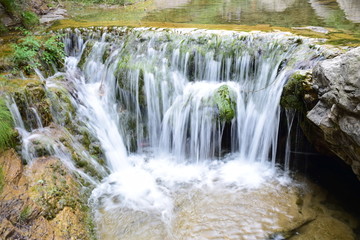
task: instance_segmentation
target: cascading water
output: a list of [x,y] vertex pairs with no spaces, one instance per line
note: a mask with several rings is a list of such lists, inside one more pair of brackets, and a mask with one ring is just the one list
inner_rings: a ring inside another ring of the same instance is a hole
[[[106,29],[65,31],[66,53],[66,83],[47,80],[47,86],[70,85],[77,117],[100,143],[111,174],[93,190],[92,198],[100,239],[263,239],[277,231],[282,222],[292,220],[296,214],[289,213],[285,200],[291,199],[290,195],[279,196],[279,191],[291,180],[275,167],[279,118],[279,101],[282,89],[288,77],[294,70],[311,67],[315,53],[310,53],[308,46],[294,36],[281,33],[240,33],[221,31],[141,29],[113,28],[109,34]],[[269,198],[284,198],[284,204],[277,209]]]

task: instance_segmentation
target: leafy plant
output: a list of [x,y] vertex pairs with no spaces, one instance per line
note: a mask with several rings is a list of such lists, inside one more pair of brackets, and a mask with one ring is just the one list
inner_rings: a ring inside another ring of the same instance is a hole
[[18,44],[13,44],[12,46],[14,50],[12,60],[18,70],[26,71],[24,73],[30,74],[36,68],[44,67],[46,69],[53,64],[57,66],[62,66],[62,61],[65,55],[64,50],[64,45],[60,39],[59,35],[46,36],[41,38],[36,37],[26,32],[26,36],[20,40]]
[[9,147],[13,146],[14,142],[14,138],[13,121],[11,114],[3,98],[0,98],[0,151],[2,151],[8,148]]

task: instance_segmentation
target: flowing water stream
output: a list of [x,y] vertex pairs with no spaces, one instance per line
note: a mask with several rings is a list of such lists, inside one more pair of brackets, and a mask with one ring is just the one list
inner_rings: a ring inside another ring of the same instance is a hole
[[[67,56],[65,73],[60,73],[46,80],[46,89],[61,89],[66,92],[75,111],[71,121],[89,134],[100,147],[106,163],[102,165],[67,130],[61,114],[55,114],[58,132],[65,132],[76,152],[91,165],[104,179],[100,182],[74,163],[62,138],[47,140],[53,154],[61,159],[72,169],[96,185],[90,199],[101,239],[282,239],[282,233],[292,230],[310,219],[306,213],[301,211],[302,204],[298,198],[306,189],[288,176],[288,160],[283,171],[277,164],[278,135],[280,112],[279,102],[283,86],[288,78],[295,70],[311,68],[319,59],[320,50],[315,50],[309,39],[301,39],[285,33],[240,33],[225,31],[205,31],[190,29],[139,29],[115,28],[110,29],[88,29],[64,30]],[[18,120],[17,125],[23,138],[23,154],[29,163],[36,155],[32,149],[36,144],[32,139],[42,136],[38,141],[43,141],[54,134],[54,128],[43,127],[40,120],[30,129],[26,129],[23,122]],[[14,116],[19,115],[16,104],[12,102],[11,107]],[[290,117],[289,126],[293,123]]]

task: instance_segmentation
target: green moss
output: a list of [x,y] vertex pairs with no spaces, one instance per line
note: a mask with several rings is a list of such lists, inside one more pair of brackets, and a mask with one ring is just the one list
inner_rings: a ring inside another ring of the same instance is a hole
[[305,111],[305,104],[303,100],[304,91],[303,83],[306,79],[307,77],[305,74],[295,73],[290,78],[287,83],[284,87],[280,102],[281,106],[288,109],[294,109],[302,112]]
[[27,102],[21,104],[31,103],[29,104],[31,104],[36,108],[40,116],[43,126],[48,126],[53,120],[52,114],[51,111],[51,104],[50,99],[47,98],[44,85],[40,82],[39,84],[28,84],[25,89],[24,93],[26,97]]
[[78,65],[79,68],[82,68],[86,61],[89,55],[90,54],[95,43],[95,41],[89,40],[86,44],[85,49],[84,49],[79,62]]
[[222,86],[218,88],[214,96],[214,100],[216,105],[217,105],[219,112],[219,120],[229,122],[235,117],[236,105],[235,101],[233,101],[229,87],[226,85],[222,85]]
[[18,216],[18,221],[21,223],[25,223],[29,220],[31,215],[33,211],[30,206],[25,206],[20,213],[19,218]]
[[15,134],[15,132],[13,128],[13,120],[10,112],[6,105],[5,99],[4,99],[0,97],[0,152],[8,148],[13,146],[15,142],[14,138]]
[[345,39],[332,39],[326,42],[326,44],[336,45],[345,46],[353,45],[358,46],[360,45],[360,39],[349,39],[343,38]]
[[31,29],[40,24],[38,16],[34,13],[30,11],[24,11],[21,15],[21,21],[24,27],[28,29]]
[[14,0],[0,0],[0,2],[3,6],[6,12],[11,15],[15,15],[14,14],[18,8]]

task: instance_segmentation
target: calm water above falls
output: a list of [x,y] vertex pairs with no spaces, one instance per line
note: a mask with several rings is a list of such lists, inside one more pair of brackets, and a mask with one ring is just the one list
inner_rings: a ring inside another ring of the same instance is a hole
[[262,24],[276,26],[292,27],[307,26],[317,26],[330,27],[343,30],[360,33],[360,2],[357,0],[224,0],[179,0],[175,1],[155,0],[144,9],[128,13],[126,9],[100,9],[88,8],[80,9],[76,8],[72,10],[79,20],[91,21],[160,22],[200,24],[228,24],[255,25]]

